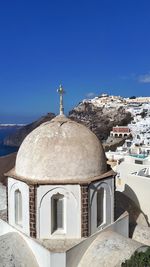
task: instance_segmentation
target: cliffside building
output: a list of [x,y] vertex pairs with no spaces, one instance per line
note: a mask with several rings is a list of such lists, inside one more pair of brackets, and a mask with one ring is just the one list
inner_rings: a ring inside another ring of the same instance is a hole
[[125,126],[116,126],[114,127],[113,128],[111,132],[110,131],[110,136],[115,137],[122,137],[120,138],[125,137],[129,137],[131,135],[131,131],[130,131],[129,127]]

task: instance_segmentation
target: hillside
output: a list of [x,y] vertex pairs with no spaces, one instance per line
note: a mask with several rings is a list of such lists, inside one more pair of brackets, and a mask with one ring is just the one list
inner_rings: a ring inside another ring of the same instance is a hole
[[10,135],[11,135],[20,129],[21,129],[22,126],[21,125],[11,124],[0,124],[0,145],[3,144],[3,140],[5,136]]
[[[102,142],[105,142],[113,126],[118,125],[127,125],[131,120],[131,115],[130,113],[125,111],[126,110],[122,107],[115,107],[111,108],[99,107],[94,106],[92,103],[85,103],[81,102],[80,104],[71,111],[69,113],[69,118],[83,124],[93,131]],[[4,143],[5,145],[14,146],[20,146],[23,140],[28,134],[42,123],[52,119],[55,115],[52,113],[48,113],[47,115],[42,117],[38,120],[30,124],[25,126],[20,129],[14,134],[11,135],[4,139]],[[117,140],[117,142],[119,141],[121,140]]]
[[39,120],[35,121],[32,123],[22,127],[13,134],[11,134],[3,140],[4,145],[10,146],[14,146],[19,147],[26,136],[37,127],[41,124],[45,122],[50,120],[55,117],[55,114],[53,113],[49,113],[46,115],[41,117]]
[[84,102],[86,103],[82,102],[80,104],[71,111],[69,113],[69,118],[81,123],[82,123],[94,132],[101,141],[104,142],[108,137],[111,130],[113,126],[120,125],[125,126],[123,125],[127,125],[130,122],[132,118],[130,113],[126,111],[124,107],[108,107],[110,108],[104,107],[98,107],[92,104],[93,103]]
[[8,172],[9,170],[13,168],[15,164],[16,156],[17,153],[14,153],[10,154],[6,156],[0,157],[0,183],[2,183],[6,184],[6,176],[5,178],[4,173]]

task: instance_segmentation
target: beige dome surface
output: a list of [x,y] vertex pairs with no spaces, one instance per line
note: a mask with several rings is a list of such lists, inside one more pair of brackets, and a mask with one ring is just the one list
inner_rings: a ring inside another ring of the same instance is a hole
[[63,182],[70,181],[77,182],[92,177],[98,176],[106,172],[107,168],[105,156],[103,148],[97,137],[89,129],[82,125],[67,118],[63,115],[59,115],[52,120],[41,125],[30,133],[25,139],[19,149],[16,160],[15,172],[17,176],[32,180],[36,180],[40,182],[45,181],[58,181]]

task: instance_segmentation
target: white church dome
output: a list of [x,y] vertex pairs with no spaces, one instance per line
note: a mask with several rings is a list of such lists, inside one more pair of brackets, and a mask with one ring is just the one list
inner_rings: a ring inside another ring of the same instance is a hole
[[93,177],[99,176],[107,171],[106,159],[102,145],[94,133],[84,126],[67,118],[63,115],[59,115],[52,120],[44,123],[30,133],[25,139],[19,149],[16,160],[15,173],[17,177],[23,178],[36,181],[40,183],[60,182],[65,183],[70,182],[77,183]]

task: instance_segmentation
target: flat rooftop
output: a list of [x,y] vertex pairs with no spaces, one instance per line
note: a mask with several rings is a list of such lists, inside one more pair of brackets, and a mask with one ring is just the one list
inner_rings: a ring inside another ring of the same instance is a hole
[[85,238],[81,238],[73,239],[69,238],[67,239],[62,237],[59,239],[35,239],[35,241],[39,243],[41,245],[47,249],[52,252],[58,252],[60,253],[65,252],[85,240]]

